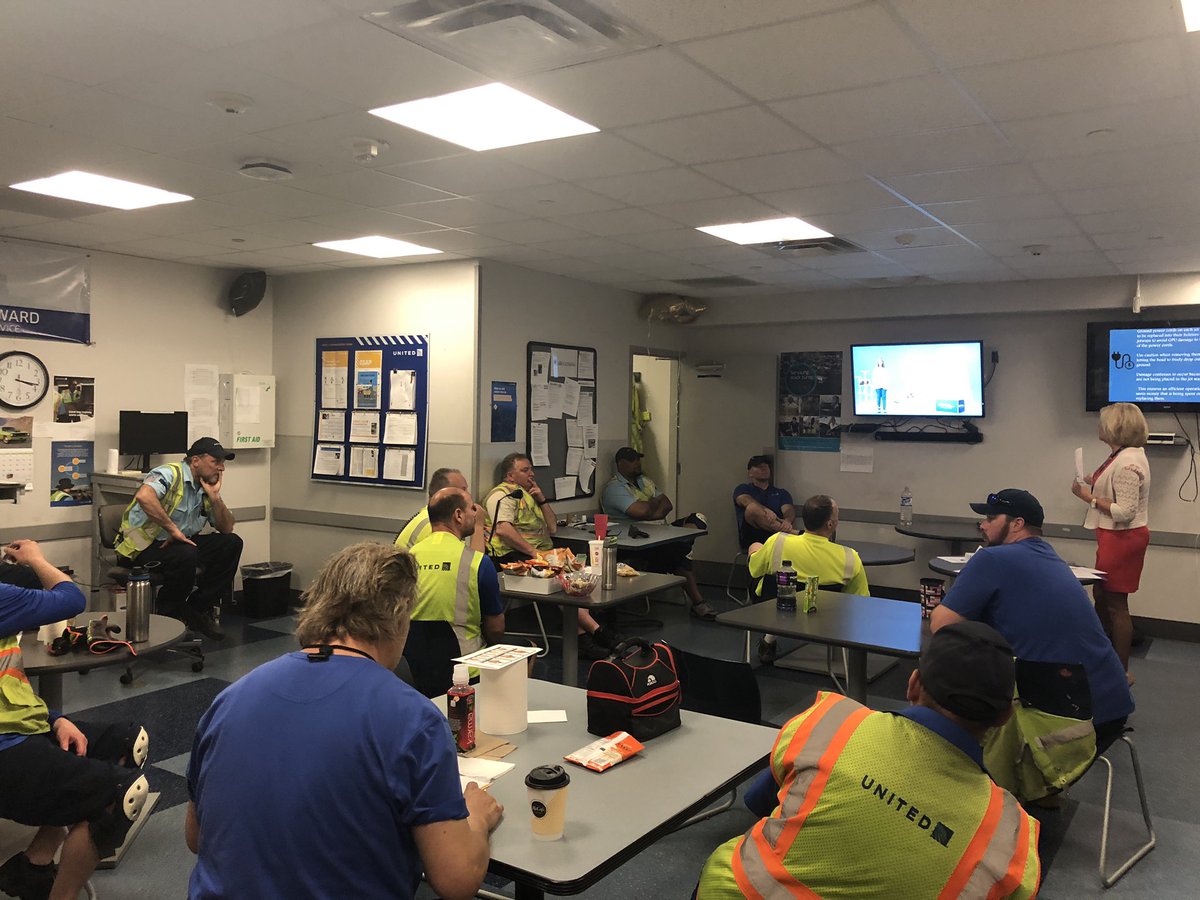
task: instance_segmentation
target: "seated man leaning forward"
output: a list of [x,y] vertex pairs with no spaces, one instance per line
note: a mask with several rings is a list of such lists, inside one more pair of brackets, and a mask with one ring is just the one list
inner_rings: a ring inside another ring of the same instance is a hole
[[743,835],[719,846],[704,865],[696,896],[700,900],[776,897],[1028,898],[1036,895],[1040,873],[1037,821],[1024,812],[1014,796],[998,787],[983,768],[981,742],[987,730],[1011,717],[1015,670],[1011,648],[997,632],[979,622],[950,626],[932,636],[906,686],[910,708],[898,713],[873,711],[839,694],[818,692],[814,705],[784,726],[771,752],[770,767],[745,794],[746,805],[761,819]]
[[470,547],[469,539],[479,526],[476,520],[476,507],[467,491],[447,486],[433,495],[427,509],[431,532],[409,550],[417,564],[417,598],[412,617],[413,621],[446,621],[452,624],[462,654],[469,654],[489,644],[502,642],[505,629],[505,620],[496,570],[490,558]]
[[[34,571],[42,586],[41,590],[0,584],[0,818],[39,828],[27,849],[12,856],[0,868],[0,893],[28,900],[77,897],[101,859],[113,853],[143,809],[150,788],[140,770],[148,754],[148,735],[139,725],[101,726],[72,722],[48,707],[33,691],[21,664],[20,633],[76,616],[85,610],[86,598],[66,575],[47,562],[35,541],[20,540],[5,547],[10,558]],[[61,856],[57,865],[53,861],[61,846]]]
[[752,456],[747,465],[747,482],[739,485],[732,491],[737,519],[739,545],[744,551],[753,543],[766,541],[772,534],[781,533],[796,534],[797,530],[794,524],[796,513],[790,493],[772,483],[771,458],[764,455]]
[[[614,521],[664,522],[673,509],[672,501],[659,490],[653,481],[642,473],[642,454],[627,446],[616,451],[614,459],[615,472],[602,493],[602,509]],[[716,618],[717,612],[701,595],[689,557],[692,547],[692,540],[668,543],[630,556],[629,561],[635,568],[680,575],[685,578],[684,590],[691,604],[691,613],[694,617],[711,620]],[[669,523],[676,526],[707,530],[707,521],[697,512]]]
[[[815,576],[823,586],[840,585],[847,594],[869,595],[869,588],[863,565],[857,552],[851,548],[834,543],[834,537],[839,521],[838,505],[830,496],[815,495],[804,502],[801,513],[805,531],[797,535],[777,533],[769,537],[765,543],[750,545],[749,572],[758,582],[755,592],[762,597],[764,581],[779,570],[785,560],[789,561],[800,579]],[[758,651],[760,661],[767,665],[772,664],[778,655],[775,635],[765,635],[759,640]],[[772,582],[766,595],[775,596]]]
[[414,560],[403,550],[368,542],[350,546],[331,557],[305,594],[295,633],[302,649],[260,666],[223,691],[199,722],[188,768],[187,845],[198,854],[188,890],[190,898],[241,897],[413,897],[423,872],[438,897],[474,897],[489,864],[489,833],[499,822],[503,808],[472,783],[462,790],[449,726],[437,707],[394,675],[407,637],[417,580]]
[[[401,531],[394,542],[397,548],[410,549],[431,534],[428,505],[417,512]],[[428,480],[428,496],[431,500],[442,489],[452,487],[469,492],[468,482],[460,470],[452,468],[437,468]],[[484,530],[481,526],[470,536],[470,542],[473,549],[485,553]],[[477,516],[482,514],[482,507],[475,505],[475,511]]]
[[[502,481],[489,491],[483,503],[488,529],[487,551],[497,563],[535,558],[539,550],[553,549],[552,536],[557,530],[557,521],[552,508],[537,482],[530,458],[524,453],[512,453],[503,458],[500,465]],[[598,623],[588,610],[581,607],[577,609],[578,629],[578,654],[585,659],[601,659],[622,639],[620,635]]]
[[[225,638],[211,611],[230,596],[242,550],[243,540],[233,532],[235,518],[221,496],[225,463],[235,457],[212,437],[200,437],[189,449],[183,461],[157,467],[148,474],[123,515],[114,549],[125,565],[138,567],[158,562],[162,582],[157,595],[158,612],[182,618],[187,627],[217,641]],[[217,531],[200,534],[207,524],[211,524]]]
[[1003,634],[1019,659],[1034,662],[1082,664],[1088,678],[1097,743],[1103,747],[1119,736],[1135,704],[1122,666],[1082,585],[1068,566],[1042,537],[1043,509],[1036,497],[1021,489],[1009,488],[990,494],[985,502],[970,504],[972,510],[986,517],[979,524],[986,545],[972,555],[941,603],[932,613],[931,631],[965,620],[984,621]]

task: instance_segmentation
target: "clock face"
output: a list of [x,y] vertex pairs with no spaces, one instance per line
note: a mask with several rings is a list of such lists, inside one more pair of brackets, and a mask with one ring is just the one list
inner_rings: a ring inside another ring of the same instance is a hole
[[50,377],[46,367],[35,355],[22,351],[11,351],[0,355],[0,405],[16,409],[26,409],[35,405],[43,399],[47,393],[50,385]]

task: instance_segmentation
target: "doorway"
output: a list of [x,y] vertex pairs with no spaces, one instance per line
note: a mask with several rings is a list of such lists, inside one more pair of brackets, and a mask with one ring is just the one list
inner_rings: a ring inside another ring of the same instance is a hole
[[[679,359],[656,355],[648,355],[633,353],[632,358],[632,390],[638,394],[636,408],[631,394],[630,402],[629,444],[638,449],[637,434],[640,425],[641,451],[644,455],[643,470],[674,503],[679,503],[677,487],[679,444]],[[634,421],[635,409],[640,415],[640,423]]]

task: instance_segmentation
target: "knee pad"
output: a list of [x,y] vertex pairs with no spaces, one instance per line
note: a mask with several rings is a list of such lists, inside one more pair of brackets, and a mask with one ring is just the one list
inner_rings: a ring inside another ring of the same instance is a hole
[[148,756],[149,737],[144,727],[135,726],[135,730],[131,733],[128,747],[124,755],[126,768],[141,769],[144,765]]
[[89,821],[90,831],[93,843],[102,859],[111,855],[123,843],[130,828],[141,815],[149,794],[149,785],[145,776],[140,774],[123,785],[114,803]]

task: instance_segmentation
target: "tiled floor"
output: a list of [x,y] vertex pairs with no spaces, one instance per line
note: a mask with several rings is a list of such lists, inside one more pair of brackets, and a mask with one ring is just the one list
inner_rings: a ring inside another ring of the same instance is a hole
[[[1158,639],[1141,648],[1144,656],[1134,661],[1139,708],[1133,720],[1160,846],[1109,892],[1102,891],[1096,871],[1104,784],[1101,769],[1094,769],[1072,790],[1063,810],[1043,815],[1042,853],[1047,869],[1041,896],[1054,899],[1105,895],[1115,897],[1191,898],[1200,891],[1200,805],[1196,804],[1195,752],[1200,745],[1200,708],[1194,690],[1200,665],[1200,645]],[[183,842],[184,778],[195,723],[217,692],[248,670],[294,647],[291,618],[249,622],[227,615],[228,640],[208,647],[204,672],[194,675],[185,660],[143,664],[133,685],[121,686],[118,669],[66,676],[64,690],[68,714],[80,718],[141,720],[153,735],[149,772],[153,788],[164,795],[149,822],[117,870],[97,873],[93,883],[103,899],[184,897],[192,859]],[[705,857],[718,844],[750,826],[752,819],[739,802],[735,809],[663,839],[581,896],[589,898],[683,898],[689,896]],[[654,603],[651,614],[664,622],[661,627],[632,627],[624,614],[615,624],[619,630],[664,638],[688,649],[737,659],[743,647],[742,633],[689,618],[683,606],[671,601]],[[770,668],[758,670],[765,718],[779,724],[811,703],[815,690],[833,687],[826,678]],[[1134,843],[1140,821],[1127,754],[1113,751],[1118,773],[1110,854],[1115,858]],[[870,700],[877,708],[903,705],[903,687],[910,669],[902,664],[872,684]],[[539,662],[534,676],[556,681],[562,668],[556,640],[552,654]],[[12,852],[22,835],[9,828],[0,831],[0,860]],[[719,588],[705,588],[706,596],[721,610],[732,606]],[[511,897],[513,885],[497,880],[488,888]],[[510,629],[525,630],[520,611],[510,614]],[[549,607],[551,633],[557,629],[556,613]],[[421,897],[433,896],[423,887]]]

